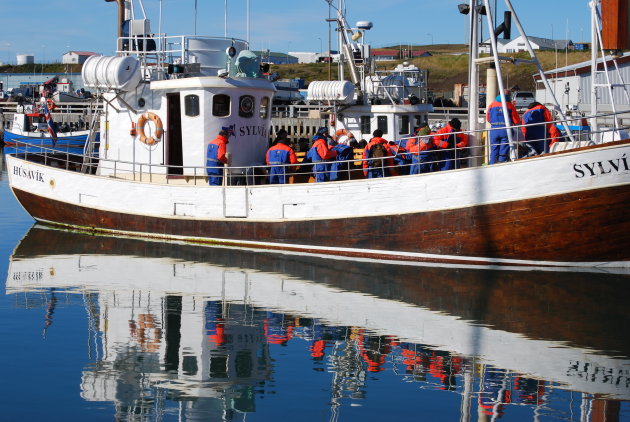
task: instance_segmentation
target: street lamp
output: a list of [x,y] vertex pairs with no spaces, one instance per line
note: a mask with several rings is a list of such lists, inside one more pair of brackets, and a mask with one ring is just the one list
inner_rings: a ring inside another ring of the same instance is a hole
[[323,48],[322,39],[323,38],[319,37],[318,38],[320,42],[320,48],[319,57],[323,56],[322,55]]

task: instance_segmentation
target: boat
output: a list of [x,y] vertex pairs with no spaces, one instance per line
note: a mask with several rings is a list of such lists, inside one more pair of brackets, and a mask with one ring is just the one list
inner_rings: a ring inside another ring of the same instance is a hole
[[[260,74],[257,64],[247,52],[247,41],[226,38],[152,35],[145,22],[129,26],[139,32],[118,39],[118,56],[88,58],[83,69],[84,85],[98,90],[105,103],[98,160],[70,161],[47,154],[8,154],[6,161],[12,192],[28,213],[41,223],[126,235],[361,258],[504,266],[623,267],[630,266],[630,220],[626,209],[630,199],[630,140],[618,121],[612,126],[592,124],[587,139],[572,137],[569,118],[557,123],[567,127],[565,149],[539,156],[513,159],[504,163],[485,165],[481,138],[486,129],[476,129],[478,112],[469,119],[472,148],[461,168],[442,172],[379,178],[364,178],[361,158],[349,162],[348,180],[313,184],[308,165],[287,185],[268,185],[264,161],[269,142],[270,108],[275,87]],[[416,115],[422,120],[430,104],[370,104],[351,81],[330,81],[325,84],[338,99],[331,105],[330,128],[350,130],[357,138],[380,128],[387,136],[405,137]],[[221,186],[209,186],[206,176],[206,147],[222,128],[230,128],[235,134],[226,148],[233,159],[225,171]],[[345,57],[360,58],[350,43],[344,40]],[[340,34],[352,41],[358,36],[344,24]],[[479,106],[472,96],[475,90],[471,84],[471,107]],[[128,0],[125,17],[131,19]],[[586,116],[596,124],[598,115]]]
[[[90,134],[94,131],[94,143],[99,144],[99,132],[90,129],[90,122],[65,123],[57,125],[54,138],[49,129],[49,125],[45,110],[41,104],[24,104],[18,105],[8,128],[4,129],[4,141],[7,152],[14,151],[42,152],[47,150],[83,155],[85,151],[85,147]],[[46,106],[50,113],[56,108],[56,103],[49,99]]]
[[[566,402],[557,396],[562,390],[581,393],[584,414],[590,414],[592,398],[605,401],[611,408],[630,398],[630,345],[628,337],[611,334],[630,321],[623,292],[627,291],[628,274],[619,275],[596,269],[580,272],[544,268],[500,271],[490,269],[434,266],[425,264],[354,260],[319,256],[291,255],[251,249],[194,245],[175,242],[118,237],[35,226],[20,240],[9,261],[5,292],[12,301],[48,309],[41,323],[54,333],[66,309],[55,307],[55,298],[85,303],[91,365],[85,365],[80,380],[80,395],[86,401],[104,401],[116,404],[143,402],[153,408],[154,401],[134,400],[157,389],[181,396],[186,412],[193,411],[195,402],[224,399],[233,404],[231,391],[266,382],[287,363],[273,346],[307,343],[292,349],[314,354],[315,343],[335,383],[350,373],[368,395],[376,386],[366,379],[380,371],[442,394],[459,394],[462,402],[497,416],[500,410],[483,407],[490,401],[510,413],[543,405],[547,411]],[[333,349],[342,343],[363,352],[356,361],[341,363]],[[538,385],[538,400],[522,401],[524,379]],[[497,384],[513,394],[502,396],[487,383],[489,374],[500,374]],[[259,357],[253,371],[244,371],[249,353]],[[455,365],[429,369],[429,364],[443,359]],[[308,366],[308,355],[304,365],[292,366],[296,378]],[[472,420],[463,406],[460,420]],[[131,388],[130,380],[136,380],[141,388]],[[224,371],[210,371],[222,362]]]

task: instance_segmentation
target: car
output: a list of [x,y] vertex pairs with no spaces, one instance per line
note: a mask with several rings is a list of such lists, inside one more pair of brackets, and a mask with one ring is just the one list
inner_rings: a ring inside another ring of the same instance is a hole
[[532,92],[524,91],[518,91],[513,96],[513,104],[517,110],[522,110],[527,109],[530,104],[535,101],[535,97]]

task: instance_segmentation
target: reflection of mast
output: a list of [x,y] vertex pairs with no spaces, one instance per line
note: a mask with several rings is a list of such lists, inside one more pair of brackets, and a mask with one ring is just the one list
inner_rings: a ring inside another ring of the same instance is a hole
[[57,301],[54,288],[50,289],[50,299],[49,299],[45,316],[45,320],[43,332],[43,337],[46,338],[46,332],[49,326],[53,323],[52,319],[55,309]]
[[331,388],[331,413],[330,422],[336,422],[339,417],[338,409],[340,406],[339,399],[343,397],[344,392],[350,392],[352,399],[360,399],[364,397],[364,392],[366,376],[365,371],[357,342],[356,329],[351,329],[351,331],[346,333],[344,340],[336,340],[331,354],[328,359],[328,370],[334,373]]

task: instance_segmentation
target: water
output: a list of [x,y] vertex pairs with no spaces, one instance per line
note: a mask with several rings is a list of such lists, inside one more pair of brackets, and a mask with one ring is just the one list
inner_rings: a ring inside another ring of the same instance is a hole
[[442,268],[330,259],[99,236],[56,230],[34,225],[9,192],[6,170],[0,176],[0,279],[6,280],[0,299],[0,361],[4,363],[0,395],[3,421],[44,420],[235,421],[369,421],[412,420],[447,421],[630,421],[630,314],[626,303],[630,292],[630,276],[595,272],[545,272]]

